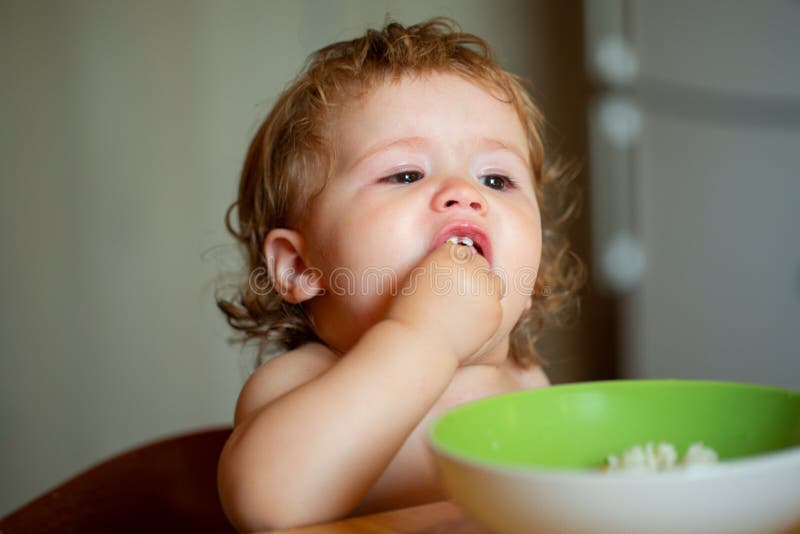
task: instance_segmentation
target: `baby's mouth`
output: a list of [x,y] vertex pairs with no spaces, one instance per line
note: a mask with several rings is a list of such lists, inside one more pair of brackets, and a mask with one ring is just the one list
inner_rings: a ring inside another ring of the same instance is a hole
[[440,229],[433,238],[430,244],[429,252],[441,246],[445,243],[454,243],[460,246],[468,247],[486,259],[490,266],[493,266],[493,253],[491,241],[486,231],[478,225],[469,221],[454,221],[440,228]]

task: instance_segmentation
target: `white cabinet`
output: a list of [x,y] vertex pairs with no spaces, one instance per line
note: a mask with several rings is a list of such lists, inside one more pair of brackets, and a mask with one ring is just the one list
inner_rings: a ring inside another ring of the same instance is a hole
[[[624,155],[628,174],[623,183],[629,202],[628,229],[640,242],[647,265],[635,287],[621,294],[623,369],[627,377],[720,379],[800,387],[800,172],[800,1],[774,1],[766,2],[611,2],[607,6],[620,9],[621,30],[639,64],[635,82],[623,87],[607,85],[605,94],[630,94],[639,111],[642,124],[636,141]],[[606,171],[592,177],[595,192],[616,186]],[[609,156],[595,152],[604,145],[594,140],[592,158],[602,162]],[[595,221],[616,217],[601,206]]]

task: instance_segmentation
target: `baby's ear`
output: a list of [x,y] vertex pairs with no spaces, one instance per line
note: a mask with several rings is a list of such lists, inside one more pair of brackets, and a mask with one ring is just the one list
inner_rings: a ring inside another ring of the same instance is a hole
[[308,266],[304,258],[304,239],[298,231],[282,228],[270,230],[264,241],[263,248],[271,283],[284,300],[293,304],[303,302],[322,293],[321,272]]

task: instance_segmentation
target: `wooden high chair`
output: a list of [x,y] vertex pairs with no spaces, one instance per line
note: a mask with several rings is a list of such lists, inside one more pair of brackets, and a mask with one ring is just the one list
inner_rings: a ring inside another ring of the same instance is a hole
[[159,531],[234,532],[223,513],[217,494],[216,477],[217,462],[224,444],[231,432],[231,428],[220,428],[177,436],[142,446],[107,460],[81,473],[0,520],[0,533],[5,534],[40,532],[110,532],[129,531],[146,532]]

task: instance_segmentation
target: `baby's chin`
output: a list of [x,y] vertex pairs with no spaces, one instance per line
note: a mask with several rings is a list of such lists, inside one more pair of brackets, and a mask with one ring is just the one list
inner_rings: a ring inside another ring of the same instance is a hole
[[484,365],[497,366],[502,364],[508,359],[510,352],[510,339],[508,333],[498,333],[487,341],[468,361],[468,365],[472,366],[477,365]]

